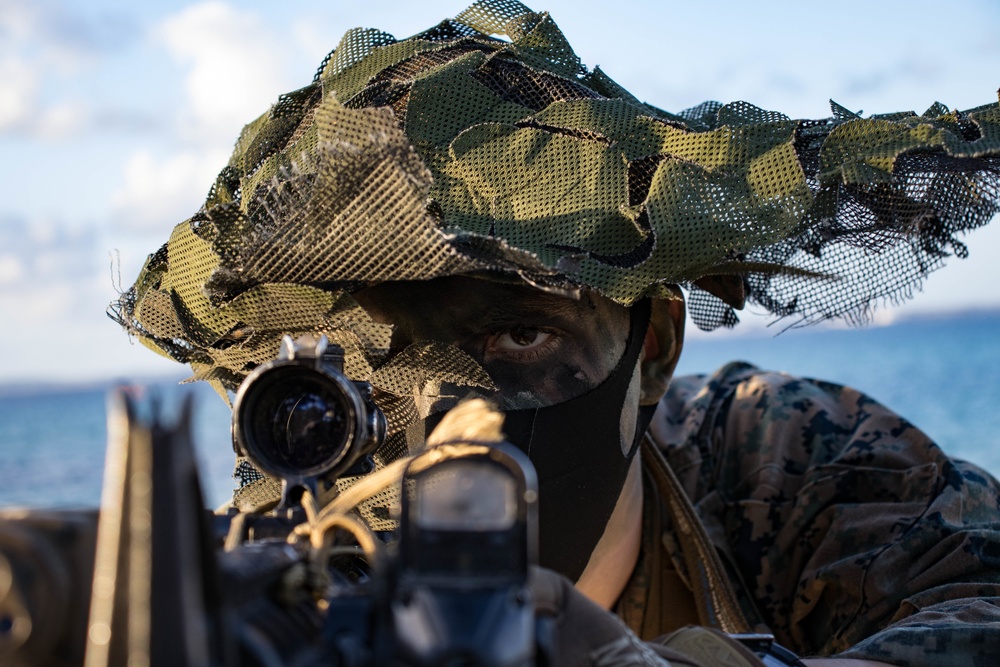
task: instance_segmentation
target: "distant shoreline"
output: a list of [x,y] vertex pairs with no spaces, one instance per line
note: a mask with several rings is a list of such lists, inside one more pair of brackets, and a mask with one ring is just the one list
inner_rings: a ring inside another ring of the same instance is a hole
[[[701,332],[689,337],[689,344],[693,343],[698,345],[728,342],[741,338],[753,339],[768,338],[779,340],[783,337],[801,334],[820,335],[827,333],[842,333],[854,330],[885,329],[925,324],[952,323],[959,321],[974,322],[983,322],[1000,319],[1000,308],[971,308],[937,313],[923,312],[900,315],[889,323],[855,326],[820,323],[782,332],[782,325],[780,321],[769,327],[756,326],[747,328],[745,332],[740,331],[741,324],[733,330],[719,330],[709,333]],[[61,382],[57,381],[21,381],[13,380],[0,382],[0,399],[35,397],[96,391],[106,391],[121,384],[144,386],[180,383],[191,375],[180,368],[177,374],[153,375],[132,378],[114,377],[110,378]]]
[[902,314],[888,326],[895,326],[899,324],[907,324],[911,323],[962,320],[973,320],[1000,319],[1000,307],[986,308],[979,307],[943,312],[926,312],[906,313]]
[[891,319],[886,320],[882,310],[869,315],[869,321],[863,324],[854,324],[838,319],[823,321],[798,327],[793,319],[772,321],[768,324],[763,316],[759,316],[752,311],[736,313],[741,322],[732,329],[718,329],[708,332],[698,330],[690,321],[686,338],[699,344],[746,339],[772,338],[779,339],[784,336],[815,335],[833,332],[863,331],[926,324],[964,322],[985,322],[1000,319],[1000,307],[975,307],[941,312],[927,312],[901,313],[894,311]]
[[0,399],[27,398],[85,393],[99,391],[108,391],[118,386],[124,385],[135,386],[148,386],[172,383],[178,384],[191,375],[182,373],[177,375],[149,376],[126,379],[121,378],[59,382],[45,381],[22,383],[14,381],[0,383]]

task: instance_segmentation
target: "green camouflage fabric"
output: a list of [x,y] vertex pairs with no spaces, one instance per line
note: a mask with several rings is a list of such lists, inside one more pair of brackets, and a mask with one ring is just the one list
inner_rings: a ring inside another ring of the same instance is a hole
[[166,244],[150,256],[135,283],[110,306],[110,315],[145,346],[192,367],[194,378],[231,391],[257,365],[275,357],[282,335],[323,334],[344,347],[362,369],[378,356],[379,335],[353,316],[348,294],[370,283],[485,273],[506,274],[549,289],[591,289],[628,306],[644,296],[671,296],[674,282],[688,289],[688,309],[699,328],[732,327],[745,301],[795,325],[833,318],[864,322],[877,303],[902,301],[949,257],[968,254],[959,236],[989,222],[1000,209],[1000,106],[995,101],[963,112],[935,102],[924,113],[898,112],[865,118],[835,103],[828,119],[800,120],[741,101],[704,103],[676,114],[639,101],[599,68],[586,69],[551,16],[512,0],[480,0],[454,18],[404,40],[374,29],[351,29],[321,64],[312,83],[281,96],[273,106],[244,128],[199,211],[177,225]]
[[[742,598],[744,612],[752,623],[767,625],[780,643],[805,656],[833,655],[913,666],[995,665],[1000,636],[1000,483],[978,467],[949,457],[919,429],[864,394],[839,385],[762,371],[743,363],[731,363],[710,376],[676,377],[650,428],[651,437],[664,454],[697,509]],[[683,575],[684,561],[668,527],[663,538],[675,566]]]

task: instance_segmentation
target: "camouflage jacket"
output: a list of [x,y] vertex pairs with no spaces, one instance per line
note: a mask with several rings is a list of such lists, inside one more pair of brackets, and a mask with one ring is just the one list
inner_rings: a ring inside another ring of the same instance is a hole
[[[752,624],[768,626],[781,643],[805,656],[832,655],[873,659],[900,665],[994,665],[1000,648],[1000,484],[977,466],[948,457],[918,428],[858,391],[833,384],[762,371],[743,363],[732,363],[710,376],[676,377],[655,415],[649,434],[678,477],[729,571],[745,614]],[[661,541],[683,577],[684,565],[668,525]]]

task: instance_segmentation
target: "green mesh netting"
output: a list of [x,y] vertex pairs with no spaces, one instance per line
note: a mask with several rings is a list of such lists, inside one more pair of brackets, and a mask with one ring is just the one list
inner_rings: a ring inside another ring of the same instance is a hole
[[958,113],[937,103],[921,115],[904,113],[862,118],[834,104],[831,118],[803,122],[741,102],[723,105],[713,102],[673,115],[638,101],[598,69],[586,70],[550,17],[507,0],[486,0],[423,33],[401,41],[376,30],[351,30],[324,61],[310,86],[282,96],[270,110],[245,128],[199,213],[177,227],[166,245],[150,257],[135,285],[112,306],[112,316],[149,347],[192,366],[196,377],[230,389],[254,366],[274,356],[282,334],[323,333],[348,350],[349,372],[368,378],[381,362],[389,334],[364,318],[349,292],[375,282],[486,272],[513,274],[543,288],[591,288],[626,305],[676,282],[689,288],[689,307],[699,327],[733,326],[741,297],[795,323],[832,318],[864,319],[872,302],[902,299],[950,254],[966,254],[956,235],[989,222],[1000,200],[1000,104]]

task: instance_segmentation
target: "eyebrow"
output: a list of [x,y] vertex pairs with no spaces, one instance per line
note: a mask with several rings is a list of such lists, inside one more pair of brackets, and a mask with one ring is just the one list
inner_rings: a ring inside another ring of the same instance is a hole
[[581,301],[571,299],[563,297],[554,297],[541,292],[510,296],[482,313],[481,325],[486,328],[494,328],[509,325],[511,320],[536,318],[542,315],[562,319],[578,320],[585,307]]

